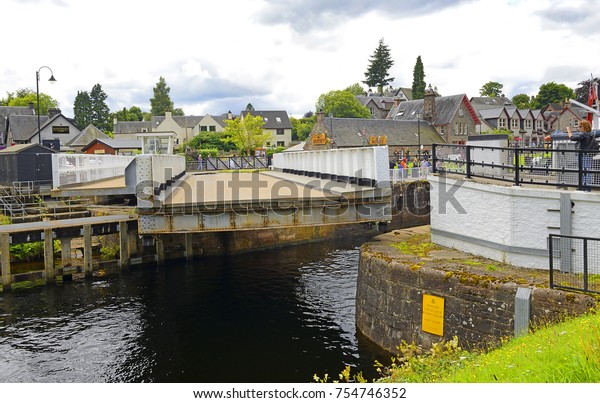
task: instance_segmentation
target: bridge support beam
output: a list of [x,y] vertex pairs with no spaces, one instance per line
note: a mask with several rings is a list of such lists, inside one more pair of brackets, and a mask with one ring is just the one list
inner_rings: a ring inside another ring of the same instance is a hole
[[187,261],[189,261],[193,260],[194,255],[193,254],[193,250],[192,233],[185,233],[185,256]]
[[10,241],[10,235],[7,233],[2,233],[0,236],[0,259],[2,278],[3,292],[11,290],[11,282]]
[[129,241],[128,225],[126,221],[120,221],[119,224],[119,265],[122,270],[128,267],[130,258]]
[[155,243],[157,259],[157,263],[160,265],[164,264],[165,260],[165,252],[164,241],[162,237],[163,236],[157,236],[155,239]]
[[53,233],[52,229],[44,229],[44,259],[45,277],[46,283],[54,283],[56,274],[54,264],[54,256]]
[[71,242],[72,238],[68,237],[70,238],[64,238],[60,239],[61,247],[61,264],[63,268],[72,265],[72,253]]
[[92,277],[93,275],[92,247],[92,229],[91,225],[83,225],[83,238],[84,242],[83,261],[83,269],[86,277]]

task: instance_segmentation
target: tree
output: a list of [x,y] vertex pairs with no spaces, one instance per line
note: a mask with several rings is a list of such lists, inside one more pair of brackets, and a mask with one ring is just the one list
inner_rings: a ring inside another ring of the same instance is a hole
[[514,96],[511,100],[515,106],[519,109],[529,109],[531,104],[531,99],[527,94],[521,93],[523,94],[518,94]]
[[303,118],[297,119],[293,117],[289,118],[292,125],[292,140],[297,141],[303,141],[307,139],[310,134],[316,122],[316,115],[311,114],[309,117],[306,113]]
[[496,97],[505,96],[502,92],[503,86],[503,84],[497,82],[491,81],[490,81],[483,85],[479,91],[479,92],[482,97]]
[[[590,79],[579,82],[578,86],[575,90],[576,98],[575,98],[577,101],[587,105],[588,99],[588,93],[590,85],[592,78],[590,78]],[[596,78],[593,79],[596,85],[600,84],[600,80]]]
[[370,118],[371,116],[370,111],[357,100],[351,92],[344,90],[334,90],[326,94],[322,94],[319,98],[316,105],[316,110],[322,111],[326,116],[331,114],[336,117],[341,118]]
[[99,129],[105,132],[111,132],[113,128],[112,125],[112,121],[110,117],[110,110],[106,103],[107,95],[103,90],[100,84],[95,84],[92,89],[89,96],[91,105],[91,123]]
[[256,148],[263,147],[265,143],[271,139],[271,134],[268,132],[264,132],[262,128],[265,122],[261,116],[254,116],[249,113],[243,118],[237,117],[232,120],[225,120],[226,125],[223,131],[224,136],[244,155],[253,155],[254,149]]
[[359,84],[361,83],[355,83],[345,89],[345,90],[350,92],[354,94],[355,96],[358,95],[364,95],[365,91],[361,85]]
[[81,130],[85,129],[88,125],[92,123],[92,106],[90,97],[88,91],[78,91],[75,99],[73,108],[74,114],[75,125]]
[[[20,89],[13,93],[7,93],[7,98],[1,100],[0,105],[11,106],[28,106],[33,103],[35,109],[37,112],[37,96],[36,92],[30,89]],[[40,103],[40,115],[47,115],[50,108],[58,108],[58,102],[48,95],[43,93],[39,93]]]
[[540,86],[538,93],[532,101],[531,107],[534,109],[539,109],[551,103],[557,103],[565,101],[567,99],[575,99],[575,92],[570,88],[563,84],[558,84],[554,82],[549,82]]
[[151,107],[151,114],[154,116],[165,116],[165,111],[174,111],[174,105],[170,98],[170,89],[167,85],[165,79],[161,76],[159,79],[159,81],[153,89],[154,97],[150,99]]
[[119,121],[144,121],[144,113],[138,106],[133,106],[128,109],[124,107],[121,111],[116,112],[112,114],[112,117],[117,119]]
[[419,99],[423,99],[425,92],[426,84],[424,80],[425,76],[423,65],[420,54],[417,58],[413,71],[412,95],[414,100]]
[[245,109],[247,111],[255,111],[255,110],[252,104],[250,103],[248,103]]
[[390,50],[388,46],[384,44],[383,37],[379,42],[378,46],[369,60],[369,65],[366,72],[364,74],[366,79],[362,82],[371,87],[377,87],[379,93],[383,93],[383,87],[387,84],[394,80],[394,78],[388,76],[389,70],[394,63],[390,55]]

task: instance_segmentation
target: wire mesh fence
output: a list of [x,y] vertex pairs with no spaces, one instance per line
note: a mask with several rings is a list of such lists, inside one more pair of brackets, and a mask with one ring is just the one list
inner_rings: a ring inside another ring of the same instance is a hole
[[587,292],[600,293],[600,238],[594,238],[570,236],[551,234],[549,238],[550,287],[575,290]]

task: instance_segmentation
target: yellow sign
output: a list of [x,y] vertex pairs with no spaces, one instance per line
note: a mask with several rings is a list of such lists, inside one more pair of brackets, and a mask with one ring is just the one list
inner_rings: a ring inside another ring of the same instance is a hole
[[422,331],[441,336],[443,336],[444,318],[444,298],[426,294],[423,294],[422,313]]
[[315,145],[323,145],[327,144],[327,141],[326,134],[316,134],[312,135],[312,143]]
[[369,139],[369,144],[372,145],[386,145],[387,143],[387,136],[370,136]]

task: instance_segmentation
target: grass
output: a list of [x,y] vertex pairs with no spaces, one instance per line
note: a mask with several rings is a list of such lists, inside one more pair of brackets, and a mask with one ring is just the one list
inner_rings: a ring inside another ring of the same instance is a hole
[[480,383],[592,383],[600,382],[600,315],[594,312],[583,316],[567,320],[558,324],[543,327],[528,335],[508,340],[500,347],[486,353],[476,353],[464,351],[459,347],[456,339],[436,345],[424,354],[419,354],[419,348],[413,345],[399,346],[400,352],[389,367],[382,369],[383,382],[409,382]]

